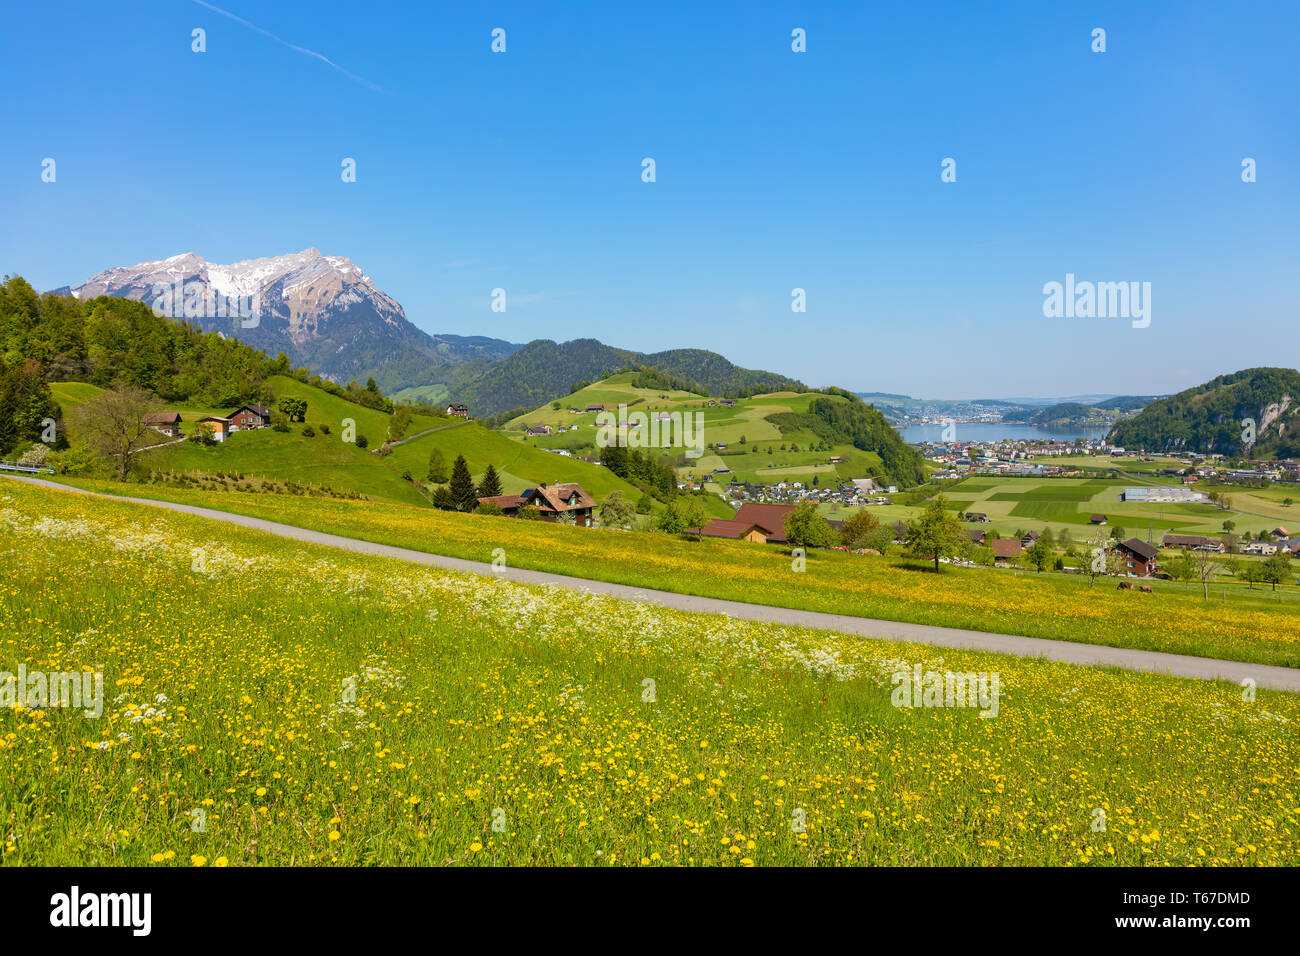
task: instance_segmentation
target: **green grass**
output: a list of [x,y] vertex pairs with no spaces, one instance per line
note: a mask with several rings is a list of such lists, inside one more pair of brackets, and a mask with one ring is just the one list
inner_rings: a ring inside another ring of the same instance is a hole
[[[477,480],[491,463],[501,472],[505,490],[513,493],[542,482],[577,482],[600,500],[616,489],[635,499],[641,494],[635,487],[601,467],[524,446],[475,422],[421,415],[413,418],[405,433],[409,438],[429,429],[439,429],[394,447],[388,456],[375,455],[388,433],[391,416],[384,412],[360,406],[288,377],[273,377],[269,381],[277,400],[288,396],[307,401],[306,421],[317,433],[312,439],[302,435],[303,424],[294,423],[288,433],[265,429],[234,433],[220,445],[204,446],[188,442],[142,452],[139,457],[142,466],[153,470],[186,473],[239,472],[248,475],[356,492],[373,497],[417,505],[427,501],[402,474],[408,471],[416,480],[426,480],[431,450],[440,448],[449,466],[462,453]],[[91,385],[61,384],[54,386],[56,398],[73,402],[83,401],[100,390]],[[228,414],[230,409],[206,410],[169,405],[167,409],[182,412],[184,431],[192,434],[195,419],[207,414]],[[356,434],[368,438],[367,450],[344,440],[346,419],[353,422]]]
[[[375,865],[1297,865],[1300,836],[1294,737],[1300,698],[1262,690],[1246,701],[1237,686],[896,643],[677,612],[559,589],[533,588],[294,542],[197,518],[6,482],[0,493],[0,669],[24,661],[30,671],[86,670],[103,676],[103,713],[89,719],[67,708],[0,709],[0,862],[8,866]],[[998,709],[893,706],[892,675],[912,669],[993,674],[999,682]]]
[[[1143,503],[1119,501],[1122,490],[1138,483],[1131,479],[1084,479],[993,476],[974,476],[961,480],[951,491],[966,504],[963,510],[986,513],[991,523],[969,526],[995,531],[1005,536],[1023,530],[1039,530],[1049,526],[1054,533],[1067,530],[1077,539],[1093,513],[1106,514],[1110,526],[1122,526],[1127,534],[1145,537],[1149,528],[1157,537],[1165,531],[1212,536],[1223,535],[1222,522],[1233,519],[1239,536],[1249,529],[1254,535],[1276,526],[1282,506],[1251,508],[1260,503],[1240,492],[1232,493],[1234,508],[1226,511],[1208,503]],[[1178,485],[1174,480],[1145,478],[1142,485]],[[906,521],[916,513],[913,509],[898,512],[896,517]],[[874,509],[878,517],[896,520],[894,513]],[[1269,516],[1251,516],[1241,510],[1266,510]]]
[[355,538],[480,561],[491,561],[497,548],[504,549],[512,566],[719,598],[850,615],[1289,666],[1300,666],[1300,616],[1294,603],[1280,604],[1268,593],[1215,583],[1214,601],[1205,602],[1185,588],[1155,582],[1153,595],[1116,591],[1113,580],[1101,579],[1092,586],[1085,577],[949,567],[938,575],[908,561],[815,550],[807,556],[806,572],[795,571],[787,548],[718,539],[686,540],[651,532],[600,531],[486,516],[446,513],[388,502],[346,501],[267,494],[211,493],[101,482],[77,482],[87,487],[206,506]]
[[[727,445],[726,454],[717,454],[711,449],[704,456],[677,469],[681,477],[698,480],[720,466],[732,469],[733,474],[723,479],[751,482],[799,481],[808,485],[817,476],[825,487],[853,477],[879,477],[884,471],[879,455],[844,444],[814,453],[806,449],[820,438],[800,428],[784,433],[764,416],[780,412],[804,412],[819,393],[771,393],[738,400],[734,407],[709,406],[707,398],[686,392],[631,387],[633,373],[619,373],[559,400],[558,411],[549,402],[505,424],[503,433],[536,448],[577,448],[590,455],[596,451],[596,413],[581,412],[588,404],[603,403],[608,411],[616,412],[620,403],[629,405],[628,412],[702,414],[704,441],[710,446]],[[528,427],[546,423],[557,429],[551,436],[527,437],[524,433]],[[793,443],[804,450],[796,452],[780,449]],[[845,457],[844,463],[830,464],[830,457]],[[580,409],[579,414],[570,414],[569,408]]]
[[449,401],[450,395],[446,386],[442,384],[432,384],[434,385],[413,386],[399,390],[389,395],[394,401],[423,402],[435,405]]

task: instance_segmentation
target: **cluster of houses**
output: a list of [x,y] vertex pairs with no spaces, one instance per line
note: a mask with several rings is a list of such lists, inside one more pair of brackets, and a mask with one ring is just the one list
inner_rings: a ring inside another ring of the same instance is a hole
[[[1131,538],[1115,543],[1126,573],[1138,577],[1151,577],[1159,570],[1158,556],[1162,548],[1172,548],[1223,553],[1226,549],[1222,541],[1196,535],[1181,535],[1166,532],[1159,547],[1139,538]],[[1024,550],[1032,546],[1039,539],[1039,533],[1031,531],[1019,538],[1012,537],[989,540],[985,531],[972,529],[968,534],[973,542],[982,545],[987,544],[993,552],[995,566],[1008,566],[1017,563]],[[1296,557],[1300,557],[1300,537],[1292,538],[1286,528],[1278,527],[1268,534],[1268,541],[1263,537],[1242,547],[1242,553],[1266,556],[1274,554],[1280,550],[1286,550]]]
[[1103,453],[1108,447],[1104,440],[1054,441],[1022,440],[930,442],[923,445],[923,455],[942,468],[932,476],[938,479],[953,479],[969,473],[1023,476],[1057,476],[1073,474],[1078,469],[1041,463],[1030,459],[1052,456],[1094,455]]
[[[1285,527],[1279,526],[1266,534],[1263,534],[1256,540],[1240,544],[1238,550],[1243,554],[1263,556],[1270,556],[1281,550],[1289,551],[1293,556],[1300,557],[1300,536],[1293,537]],[[1162,543],[1164,547],[1219,553],[1225,553],[1229,548],[1225,541],[1198,535],[1173,534],[1166,532],[1163,536]]]
[[[846,507],[885,505],[891,502],[887,496],[899,492],[895,484],[882,485],[873,478],[861,478],[842,482],[835,487],[816,487],[797,481],[779,481],[771,484],[733,481],[725,488],[723,498],[734,506],[740,506],[747,502],[785,504],[808,501],[820,504],[833,503]],[[681,482],[679,488],[694,490],[697,484],[689,482]]]
[[[969,473],[1022,476],[1067,476],[1079,473],[1077,468],[1043,463],[1042,458],[1069,456],[1107,456],[1112,459],[1131,458],[1148,462],[1156,461],[1154,456],[1108,444],[1104,439],[1072,441],[1035,441],[1027,440],[930,442],[923,445],[923,454],[931,461],[943,467],[932,476],[939,479],[954,479]],[[1189,453],[1178,457],[1179,466],[1160,469],[1159,474],[1180,478],[1185,486],[1206,478],[1223,483],[1247,483],[1263,480],[1275,482],[1300,482],[1300,461],[1284,460],[1247,461],[1248,467],[1234,468],[1224,465],[1222,456]]]
[[[209,433],[215,441],[224,442],[229,435],[235,432],[253,430],[270,426],[271,412],[267,406],[256,404],[244,404],[226,416],[206,416],[195,420],[196,427]],[[180,438],[183,417],[177,412],[148,413],[140,419],[143,424],[169,438]]]
[[[1117,548],[1129,573],[1139,577],[1150,577],[1159,569],[1157,558],[1161,548],[1139,539],[1133,538],[1117,544]],[[1295,557],[1300,557],[1300,537],[1292,538],[1284,527],[1279,527],[1268,533],[1268,541],[1261,535],[1260,540],[1241,546],[1241,553],[1268,556],[1283,550]],[[1226,549],[1224,542],[1202,536],[1164,533],[1160,547],[1219,553],[1223,553]]]
[[571,431],[577,431],[580,427],[576,424],[571,424],[567,426],[562,425],[554,426],[547,424],[540,424],[529,427],[526,431],[526,436],[531,437],[542,437],[551,435],[557,432]]

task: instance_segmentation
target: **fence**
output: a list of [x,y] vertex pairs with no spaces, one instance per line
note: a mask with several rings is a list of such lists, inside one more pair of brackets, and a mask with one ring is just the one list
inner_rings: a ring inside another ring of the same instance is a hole
[[16,462],[4,461],[0,461],[0,470],[21,472],[32,474],[54,474],[54,470],[47,466],[26,465]]

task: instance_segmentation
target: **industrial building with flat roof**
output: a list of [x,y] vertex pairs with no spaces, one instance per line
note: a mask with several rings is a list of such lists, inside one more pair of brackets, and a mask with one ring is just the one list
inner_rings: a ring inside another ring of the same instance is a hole
[[1124,490],[1122,500],[1126,502],[1159,503],[1177,503],[1200,502],[1208,501],[1207,495],[1189,488],[1166,486],[1149,486],[1145,487],[1129,487]]

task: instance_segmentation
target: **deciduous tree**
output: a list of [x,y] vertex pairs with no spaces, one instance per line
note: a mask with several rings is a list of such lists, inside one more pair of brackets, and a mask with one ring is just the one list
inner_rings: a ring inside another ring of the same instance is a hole
[[157,433],[142,421],[144,416],[158,408],[159,401],[148,392],[131,386],[119,386],[107,390],[79,405],[72,414],[73,425],[96,453],[111,460],[116,465],[119,480],[126,481],[132,453],[152,443],[149,439]]
[[913,555],[926,557],[933,560],[935,571],[939,569],[940,558],[950,557],[959,552],[962,530],[960,524],[953,515],[944,496],[940,495],[928,503],[920,519],[910,522],[907,527],[906,544]]

